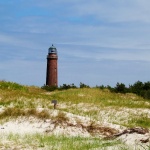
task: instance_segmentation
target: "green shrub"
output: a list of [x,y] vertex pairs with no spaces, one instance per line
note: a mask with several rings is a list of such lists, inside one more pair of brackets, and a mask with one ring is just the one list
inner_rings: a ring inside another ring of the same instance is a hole
[[66,85],[68,84],[64,84],[58,88],[60,89],[58,90],[65,90],[73,88],[77,88],[73,83],[72,84],[68,85],[70,84]]
[[43,89],[47,91],[53,91],[58,89],[58,87],[56,86],[51,86],[45,85],[41,87]]
[[115,92],[120,93],[126,93],[127,91],[127,87],[126,89],[125,84],[121,83],[117,83],[115,88]]
[[147,99],[150,99],[150,90],[148,90],[144,92],[144,96],[143,97]]
[[81,82],[80,83],[80,88],[90,88],[90,86],[85,84]]

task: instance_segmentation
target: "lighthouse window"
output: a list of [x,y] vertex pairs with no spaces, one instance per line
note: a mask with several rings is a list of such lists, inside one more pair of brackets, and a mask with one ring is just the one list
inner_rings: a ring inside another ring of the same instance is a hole
[[55,49],[51,49],[51,53],[56,53],[56,50]]

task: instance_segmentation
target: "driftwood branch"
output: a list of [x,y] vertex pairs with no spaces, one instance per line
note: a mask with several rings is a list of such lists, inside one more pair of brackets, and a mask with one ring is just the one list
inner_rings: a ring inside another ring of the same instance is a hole
[[[145,128],[137,127],[133,128],[131,128],[123,130],[121,133],[118,133],[111,136],[107,137],[107,139],[111,139],[116,138],[122,135],[127,134],[137,133],[138,134],[143,134],[143,135],[150,132],[149,131],[149,130]],[[145,140],[140,141],[144,143],[149,141],[149,138]]]

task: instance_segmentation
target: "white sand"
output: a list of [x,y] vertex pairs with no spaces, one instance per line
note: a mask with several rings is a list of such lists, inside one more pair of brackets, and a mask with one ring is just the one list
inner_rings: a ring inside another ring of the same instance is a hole
[[[91,119],[87,117],[80,116],[69,113],[66,113],[66,115],[69,119],[69,123],[73,125],[72,126],[68,126],[70,125],[64,123],[60,123],[56,125],[52,119],[42,120],[32,117],[27,118],[23,117],[18,117],[15,121],[14,119],[4,123],[5,124],[0,125],[0,134],[3,135],[3,134],[6,135],[10,133],[23,135],[24,134],[32,134],[36,133],[45,134],[64,135],[69,136],[76,136],[89,137],[91,136],[89,132],[80,126],[76,126],[79,122],[83,125],[86,126],[90,124],[91,123]],[[150,133],[144,134],[145,135],[141,134],[134,133],[130,134],[125,134],[119,137],[118,139],[122,140],[124,143],[130,146],[135,146],[138,144],[136,143],[141,144],[141,140],[143,139],[144,140],[150,138]],[[124,130],[124,128],[119,125],[116,125],[111,123],[107,123],[107,121],[103,123],[103,126],[108,127],[110,127],[116,129],[120,132]],[[57,116],[57,115],[59,111],[57,110],[53,110],[51,113],[52,116]],[[98,121],[97,124],[101,125]],[[150,146],[150,143],[147,143],[147,145],[149,144]]]

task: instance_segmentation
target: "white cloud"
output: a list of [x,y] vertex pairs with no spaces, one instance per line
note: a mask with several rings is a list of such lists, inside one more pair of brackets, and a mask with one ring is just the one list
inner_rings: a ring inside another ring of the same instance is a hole
[[76,57],[74,58],[78,59],[80,58],[81,60],[84,59],[88,61],[90,60],[94,60],[98,61],[105,60],[128,61],[143,61],[150,62],[150,51],[146,49],[140,49],[118,48],[102,47],[99,45],[90,45],[90,43],[86,45],[67,44],[63,43],[65,44],[59,44],[58,48],[58,52],[60,51],[61,56],[65,55],[69,57]]
[[93,15],[100,19],[105,19],[106,21],[117,22],[126,22],[131,21],[131,22],[135,21],[150,22],[149,19],[149,15],[150,11],[149,6],[150,8],[150,1],[146,0],[119,0],[121,1],[115,0],[109,0],[105,1],[93,0],[95,1],[91,1],[84,3],[79,4],[81,5],[75,5],[74,10],[75,11],[80,15],[84,16],[89,15]]

